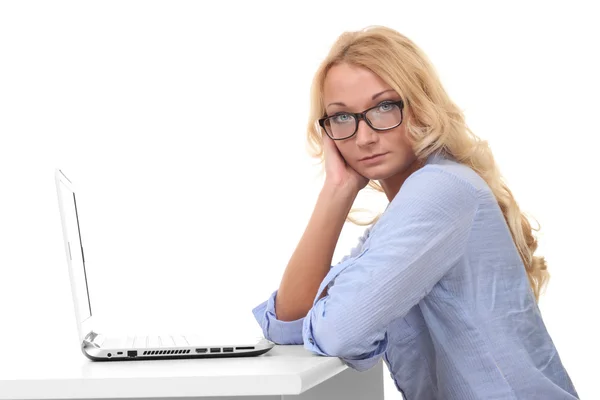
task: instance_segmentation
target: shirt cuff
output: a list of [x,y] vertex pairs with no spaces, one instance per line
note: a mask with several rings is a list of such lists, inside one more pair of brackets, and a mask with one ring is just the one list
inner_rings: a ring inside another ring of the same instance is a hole
[[268,300],[255,307],[252,311],[256,320],[261,327],[265,338],[277,344],[284,345],[292,345],[303,344],[302,329],[303,323],[305,318],[301,318],[293,321],[282,321],[277,319],[275,309],[275,302],[277,291],[271,294]]

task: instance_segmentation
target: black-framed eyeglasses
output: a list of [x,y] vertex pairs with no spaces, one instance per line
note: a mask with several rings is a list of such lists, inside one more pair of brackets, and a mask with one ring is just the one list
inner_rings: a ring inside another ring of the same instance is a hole
[[318,120],[319,124],[325,131],[330,138],[334,140],[343,140],[351,137],[358,131],[358,123],[362,118],[373,130],[380,131],[386,131],[398,127],[403,122],[403,112],[404,104],[403,100],[393,101],[386,100],[360,113],[340,112],[334,114],[330,116],[326,116]]

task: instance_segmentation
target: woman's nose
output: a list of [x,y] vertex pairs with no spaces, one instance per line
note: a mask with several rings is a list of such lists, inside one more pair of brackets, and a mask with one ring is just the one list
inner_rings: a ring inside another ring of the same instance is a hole
[[359,120],[356,135],[356,140],[359,145],[363,144],[367,144],[375,141],[378,133],[370,127],[364,119]]

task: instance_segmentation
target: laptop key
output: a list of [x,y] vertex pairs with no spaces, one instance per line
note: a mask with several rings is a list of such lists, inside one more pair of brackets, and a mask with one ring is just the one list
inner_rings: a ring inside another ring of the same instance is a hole
[[133,343],[132,347],[137,348],[147,348],[147,336],[136,336]]
[[159,337],[155,335],[150,335],[152,336],[148,336],[148,348],[156,348],[161,347],[160,344]]
[[162,347],[174,347],[175,345],[174,341],[172,337],[173,336],[162,336],[161,334],[160,338],[160,342],[161,340]]
[[174,339],[175,345],[175,346],[180,347],[185,347],[189,346],[189,344],[184,336],[180,335],[173,335],[172,338]]

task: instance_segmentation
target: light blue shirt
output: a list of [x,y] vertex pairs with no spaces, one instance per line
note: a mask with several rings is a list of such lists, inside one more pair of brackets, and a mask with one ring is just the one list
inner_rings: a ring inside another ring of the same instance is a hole
[[[407,399],[478,399],[577,399],[577,394],[543,322],[520,257],[497,201],[483,179],[470,168],[446,157],[435,155],[406,180],[377,223],[366,229],[357,246],[328,272],[321,284],[312,307],[304,319],[281,321],[276,318],[275,305],[276,291],[264,302],[252,310],[266,338],[278,344],[300,344],[318,355],[340,357],[345,364],[359,371],[370,369],[383,357],[397,387]],[[326,286],[329,293],[317,301]]]

